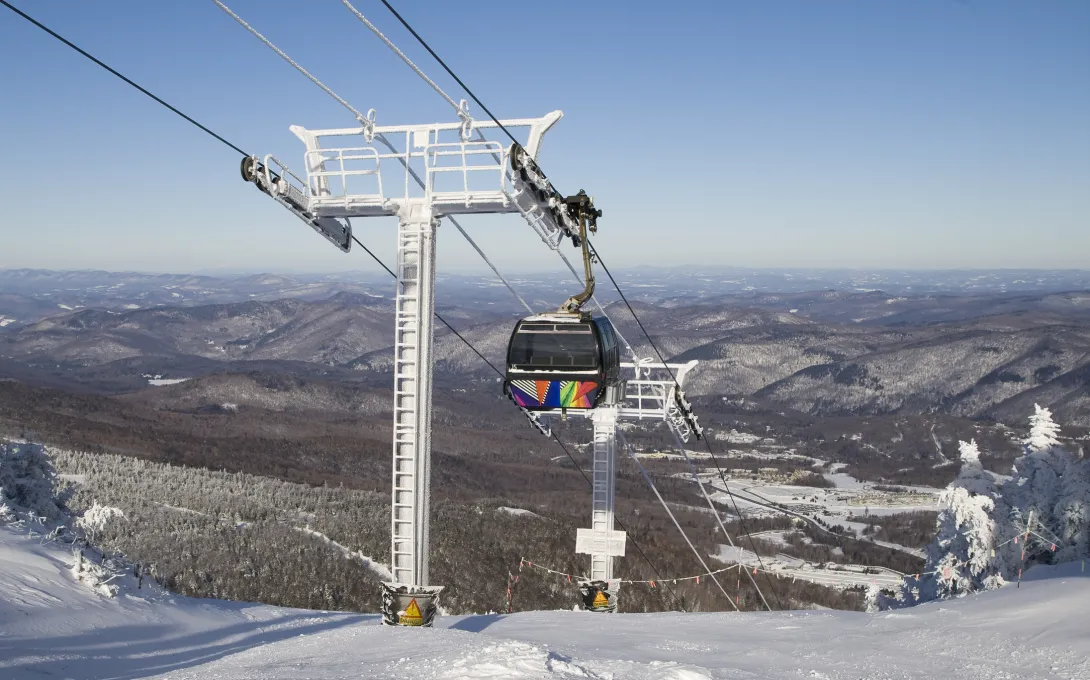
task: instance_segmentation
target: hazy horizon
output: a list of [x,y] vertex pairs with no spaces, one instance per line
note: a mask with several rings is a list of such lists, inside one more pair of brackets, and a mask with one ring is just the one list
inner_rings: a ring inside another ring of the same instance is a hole
[[[636,2],[617,13],[610,4],[558,0],[547,14],[531,3],[399,3],[401,12],[499,117],[539,116],[558,108],[566,115],[544,138],[540,164],[563,193],[586,189],[605,212],[595,241],[612,269],[647,263],[781,268],[944,269],[1065,269],[1084,265],[1090,242],[1090,3],[964,2],[929,0],[913,3],[725,3],[705,1],[663,6]],[[341,254],[286,211],[239,179],[238,155],[2,7],[0,55],[18,66],[0,76],[11,105],[0,108],[0,122],[7,131],[0,180],[8,197],[0,223],[0,264],[12,267],[196,270],[241,269],[331,271],[367,268],[367,256]],[[287,127],[351,127],[353,117],[210,3],[171,3],[130,7],[128,3],[20,3],[25,11],[251,154],[273,153],[298,170],[304,150]],[[375,107],[380,124],[456,121],[451,109],[336,2],[307,4],[302,24],[297,2],[238,0],[231,7],[360,110]],[[551,268],[557,260],[517,215],[465,217],[461,222],[506,275]],[[377,2],[360,8],[455,99],[466,96]],[[440,272],[475,270],[478,257],[452,228],[443,226],[438,237]],[[393,262],[394,221],[355,219],[355,233],[386,262]],[[530,86],[542,57],[559,82],[579,81],[580,87]],[[531,29],[515,42],[495,25],[500,20]],[[517,58],[520,44],[533,51],[534,60]],[[570,31],[575,14],[586,31]]]
[[[974,273],[987,274],[1010,273],[1081,273],[1090,275],[1090,267],[961,267],[939,268],[915,267],[768,267],[704,264],[657,265],[653,264],[635,264],[610,268],[615,272],[630,272],[644,270],[676,271],[696,275],[706,272],[717,272],[801,274],[809,273],[912,274],[937,274]],[[113,268],[89,266],[67,268],[9,266],[0,264],[0,271],[44,271],[61,273],[100,272],[115,274],[206,276],[224,278],[263,275],[309,277],[329,277],[358,275],[389,279],[389,274],[375,266],[370,269],[350,269],[322,271],[309,269],[273,268],[231,268],[159,269]],[[490,278],[495,278],[495,274],[483,266],[479,268],[452,269],[436,272],[440,276],[445,275]],[[566,269],[542,269],[536,270],[520,269],[517,274],[504,273],[506,278],[560,274],[571,275]]]

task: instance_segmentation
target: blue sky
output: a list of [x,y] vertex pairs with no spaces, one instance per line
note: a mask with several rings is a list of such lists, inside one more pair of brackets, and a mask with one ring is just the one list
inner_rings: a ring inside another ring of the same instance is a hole
[[[562,192],[588,189],[605,213],[596,243],[611,267],[684,264],[786,267],[1087,267],[1090,236],[1090,3],[921,0],[914,2],[815,1],[781,2],[451,2],[402,0],[394,4],[496,114],[502,117],[536,116],[561,108],[566,117],[547,135],[540,162]],[[0,149],[0,266],[175,271],[212,270],[338,271],[372,266],[360,252],[344,256],[238,177],[238,156],[5,9],[0,7],[0,125],[4,131]],[[286,128],[350,126],[352,117],[208,1],[173,2],[12,0],[15,4],[251,153],[273,153],[298,166],[303,147]],[[361,110],[376,108],[383,124],[452,120],[452,111],[335,0],[233,0],[227,4]],[[465,218],[466,226],[504,271],[546,270],[557,262],[517,216]],[[465,96],[376,0],[357,0],[356,4],[455,97]],[[476,271],[482,266],[457,233],[446,226],[439,237],[441,271]],[[391,262],[395,224],[386,218],[355,223],[358,236]]]

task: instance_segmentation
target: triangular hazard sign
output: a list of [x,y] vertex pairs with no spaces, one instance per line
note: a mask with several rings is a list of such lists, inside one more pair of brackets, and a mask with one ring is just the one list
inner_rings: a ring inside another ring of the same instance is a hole
[[609,601],[607,595],[602,591],[598,591],[595,596],[592,602],[592,607],[605,607],[609,605]]
[[399,622],[403,625],[421,625],[423,621],[423,618],[419,607],[415,599],[412,599],[409,604],[399,618]]

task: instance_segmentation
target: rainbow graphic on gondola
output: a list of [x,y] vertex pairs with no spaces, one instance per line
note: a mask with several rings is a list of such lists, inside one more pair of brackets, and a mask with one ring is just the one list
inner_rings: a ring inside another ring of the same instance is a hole
[[587,409],[593,408],[599,388],[598,382],[584,381],[537,380],[514,380],[509,383],[511,396],[518,405],[530,409],[560,408]]

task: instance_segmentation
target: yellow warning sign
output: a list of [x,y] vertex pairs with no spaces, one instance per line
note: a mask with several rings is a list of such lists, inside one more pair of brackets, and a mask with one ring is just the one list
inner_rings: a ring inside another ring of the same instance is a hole
[[423,618],[416,600],[412,599],[410,603],[403,613],[399,617],[399,624],[409,626],[420,626],[423,622]]
[[596,608],[605,607],[609,607],[609,601],[607,595],[602,591],[598,591],[595,596],[592,602],[592,607]]

